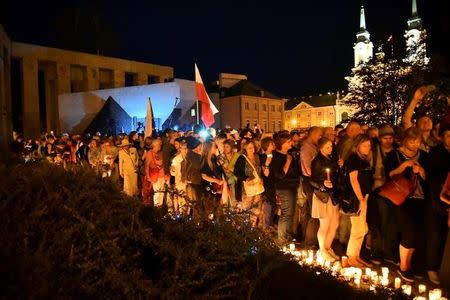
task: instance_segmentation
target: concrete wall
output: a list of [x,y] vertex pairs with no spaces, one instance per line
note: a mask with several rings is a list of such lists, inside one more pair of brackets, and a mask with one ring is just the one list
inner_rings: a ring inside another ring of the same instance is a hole
[[[44,128],[40,128],[38,70],[44,71],[46,92],[46,129],[59,131],[68,127],[58,128],[61,123],[59,121],[62,117],[57,114],[65,109],[58,107],[59,101],[57,97],[63,94],[71,93],[71,69],[75,67],[82,67],[84,71],[82,92],[97,91],[99,88],[99,69],[110,70],[112,74],[111,86],[115,88],[124,87],[125,83],[125,73],[132,73],[136,75],[135,85],[147,85],[149,76],[156,78],[160,82],[173,78],[173,68],[165,66],[95,55],[84,53],[15,42],[12,42],[12,57],[21,59],[23,82],[23,106],[24,132],[25,136],[37,137]],[[93,99],[93,103],[89,103],[86,107],[96,107],[100,104]],[[88,108],[89,113],[93,110]]]
[[9,145],[13,138],[12,131],[12,126],[11,95],[11,80],[10,76],[11,72],[10,68],[11,66],[10,56],[11,52],[11,43],[9,38],[1,25],[0,26],[0,152],[4,152],[9,149]]

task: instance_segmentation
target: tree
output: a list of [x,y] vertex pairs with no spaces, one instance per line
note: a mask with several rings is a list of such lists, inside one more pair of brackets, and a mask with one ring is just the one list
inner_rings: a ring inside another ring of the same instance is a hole
[[[390,59],[385,61],[382,53],[378,53],[376,59],[366,64],[363,64],[353,69],[351,75],[345,79],[348,81],[348,93],[343,100],[343,104],[353,107],[356,111],[352,118],[355,120],[370,126],[379,126],[384,124],[399,125],[401,124],[404,112],[412,96],[418,87],[431,84],[437,87],[433,92],[427,94],[417,107],[412,119],[417,119],[417,116],[426,114],[435,119],[439,119],[445,112],[447,106],[448,86],[448,75],[439,71],[437,64],[425,64],[407,60]],[[420,58],[425,58],[421,54]]]

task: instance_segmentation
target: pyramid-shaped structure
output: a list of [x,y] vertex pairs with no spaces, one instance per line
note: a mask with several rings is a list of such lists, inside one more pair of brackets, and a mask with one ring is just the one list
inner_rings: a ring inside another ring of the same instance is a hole
[[86,129],[84,133],[89,133],[92,135],[99,131],[103,135],[116,135],[122,132],[122,129],[126,133],[132,132],[132,119],[124,109],[110,96],[106,101],[104,105]]

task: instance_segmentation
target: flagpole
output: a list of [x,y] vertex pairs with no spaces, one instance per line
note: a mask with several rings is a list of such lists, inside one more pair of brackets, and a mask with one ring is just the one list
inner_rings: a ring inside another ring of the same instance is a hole
[[196,123],[198,126],[199,122],[199,107],[198,100],[196,97]]

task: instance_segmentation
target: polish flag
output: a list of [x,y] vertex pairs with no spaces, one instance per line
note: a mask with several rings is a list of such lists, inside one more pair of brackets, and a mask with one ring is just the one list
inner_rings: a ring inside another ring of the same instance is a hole
[[214,115],[219,111],[212,102],[207,93],[201,77],[198,68],[195,63],[195,73],[196,91],[196,95],[197,99],[201,104],[201,118],[206,127],[209,128],[214,122]]

